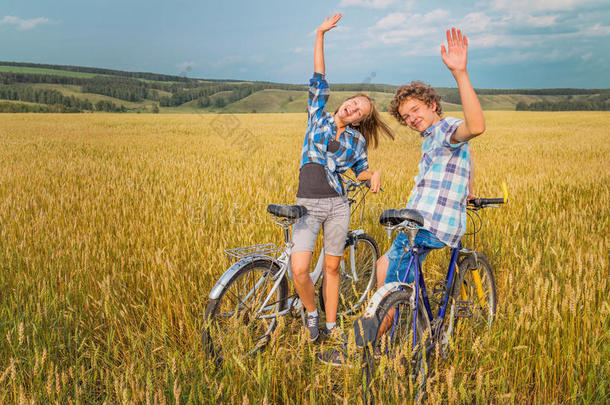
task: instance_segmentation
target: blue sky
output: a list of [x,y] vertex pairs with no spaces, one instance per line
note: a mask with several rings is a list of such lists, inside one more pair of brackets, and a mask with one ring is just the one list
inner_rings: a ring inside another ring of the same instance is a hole
[[469,73],[475,87],[486,88],[610,87],[610,3],[606,0],[531,0],[448,1],[348,0],[297,2],[269,0],[249,1],[227,0],[222,1],[92,0],[2,0],[0,7],[0,60],[103,67],[124,70],[186,75],[199,78],[259,80],[304,84],[312,73],[314,32],[325,16],[337,12],[344,14],[339,27],[326,35],[327,74],[330,82],[366,82],[398,84],[417,79],[439,86],[454,86],[453,79],[442,63],[439,50],[447,26],[461,27],[470,40]]

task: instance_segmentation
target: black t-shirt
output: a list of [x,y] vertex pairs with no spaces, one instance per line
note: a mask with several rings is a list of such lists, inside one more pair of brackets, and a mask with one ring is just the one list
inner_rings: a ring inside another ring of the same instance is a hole
[[[301,167],[299,175],[299,184],[297,193],[297,197],[302,198],[329,198],[339,196],[335,189],[329,185],[326,175],[326,171],[323,165],[316,163],[306,163]],[[327,150],[332,153],[335,153],[339,150],[340,144],[337,140],[331,139],[328,143]]]

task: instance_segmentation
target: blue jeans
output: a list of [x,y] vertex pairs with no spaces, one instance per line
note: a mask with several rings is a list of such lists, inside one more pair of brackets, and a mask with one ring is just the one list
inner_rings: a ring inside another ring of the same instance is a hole
[[[414,266],[412,266],[405,279],[405,274],[411,258],[411,253],[404,250],[409,247],[408,237],[404,233],[400,233],[395,239],[389,251],[385,253],[389,263],[385,279],[384,284],[397,281],[409,283],[413,282],[414,278]],[[447,246],[438,239],[435,235],[424,229],[420,229],[417,234],[414,241],[416,246],[420,246],[425,248],[438,249]],[[420,269],[423,262],[429,251],[420,256]]]

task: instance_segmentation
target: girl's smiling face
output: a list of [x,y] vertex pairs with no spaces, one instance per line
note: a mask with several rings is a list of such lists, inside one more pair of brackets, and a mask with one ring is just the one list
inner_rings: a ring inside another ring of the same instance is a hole
[[371,113],[371,104],[365,97],[357,96],[358,97],[351,98],[343,102],[336,112],[335,117],[340,119],[338,120],[345,125],[356,124]]

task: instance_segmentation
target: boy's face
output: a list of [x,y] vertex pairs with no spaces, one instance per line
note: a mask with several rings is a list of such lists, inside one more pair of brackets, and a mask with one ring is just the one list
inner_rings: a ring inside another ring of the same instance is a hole
[[419,132],[422,132],[441,119],[436,112],[436,104],[434,101],[430,106],[420,100],[413,98],[407,98],[400,106],[398,109],[399,113],[404,120],[408,127]]

